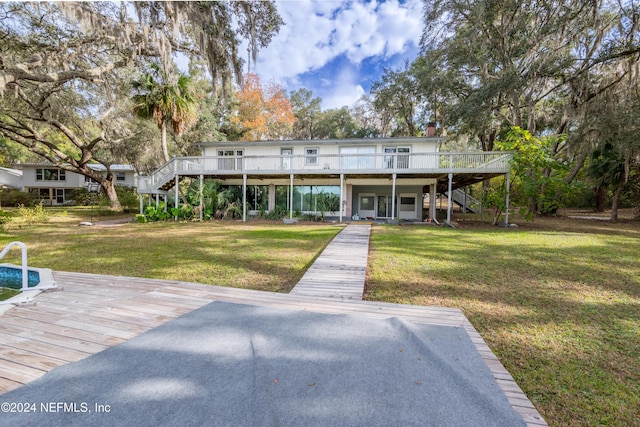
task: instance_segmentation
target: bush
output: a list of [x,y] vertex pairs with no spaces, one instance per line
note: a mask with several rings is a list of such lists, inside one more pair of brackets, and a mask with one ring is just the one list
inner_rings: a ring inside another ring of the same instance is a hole
[[24,205],[19,205],[17,214],[16,218],[23,222],[27,224],[40,224],[48,222],[50,217],[48,212],[44,208],[43,204],[41,203],[32,208],[25,207]]
[[28,206],[32,205],[34,198],[31,193],[25,192],[15,189],[5,189],[0,191],[0,202],[3,206],[7,206],[16,207],[22,205]]
[[287,216],[288,215],[288,211],[284,208],[277,206],[272,211],[268,212],[261,210],[259,213],[259,217],[263,218],[264,219],[275,220],[279,220]]
[[323,217],[322,216],[311,213],[306,213],[298,215],[299,220],[304,221],[315,222],[319,222],[323,221]]
[[0,209],[0,226],[1,226],[11,221],[15,214]]

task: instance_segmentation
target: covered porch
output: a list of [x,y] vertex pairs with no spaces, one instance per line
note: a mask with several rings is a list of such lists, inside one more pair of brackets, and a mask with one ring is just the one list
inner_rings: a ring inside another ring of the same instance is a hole
[[[198,180],[202,189],[205,179],[217,179],[224,185],[242,187],[242,221],[259,210],[271,211],[277,207],[288,211],[289,218],[293,218],[294,212],[321,212],[342,222],[346,219],[435,220],[435,209],[429,209],[428,217],[423,217],[421,204],[426,194],[430,200],[435,200],[437,194],[446,194],[448,198],[446,223],[450,222],[453,190],[502,175],[509,179],[511,152],[448,153],[403,153],[314,155],[310,161],[308,155],[253,156],[237,155],[186,157],[174,158],[148,177],[139,177],[139,193],[156,195],[156,204],[162,194],[165,198],[173,191],[175,207],[179,204],[179,183],[186,178]],[[329,205],[318,206],[319,193],[330,199]]]

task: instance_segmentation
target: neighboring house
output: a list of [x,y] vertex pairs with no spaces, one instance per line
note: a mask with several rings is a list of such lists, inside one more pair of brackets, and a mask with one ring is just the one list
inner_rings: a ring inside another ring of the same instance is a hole
[[[34,194],[36,198],[51,206],[61,205],[73,202],[71,195],[73,190],[82,189],[87,189],[88,185],[93,180],[83,175],[58,168],[49,164],[19,164],[15,166],[21,169],[22,175],[20,190]],[[133,187],[136,185],[136,174],[134,168],[129,165],[112,165],[111,170],[114,176],[116,185],[121,185]],[[106,166],[99,164],[93,164],[89,166],[96,171],[102,172],[106,177]]]
[[[176,157],[148,177],[139,177],[138,193],[159,194],[176,191],[175,203],[178,203],[177,183],[185,177],[203,180],[209,178],[220,180],[225,185],[241,185],[244,191],[243,219],[261,210],[270,211],[279,207],[289,212],[314,213],[323,212],[342,221],[344,217],[365,219],[408,220],[420,221],[426,219],[423,213],[423,200],[427,195],[434,201],[437,193],[447,193],[450,197],[452,190],[499,175],[509,175],[510,152],[439,153],[440,144],[447,138],[431,137],[410,138],[385,138],[330,140],[316,140],[201,143],[202,157]],[[435,213],[433,208],[428,216],[435,220]],[[451,218],[449,209],[447,221]]]
[[0,167],[0,188],[22,189],[22,177],[23,173],[21,170],[8,168]]

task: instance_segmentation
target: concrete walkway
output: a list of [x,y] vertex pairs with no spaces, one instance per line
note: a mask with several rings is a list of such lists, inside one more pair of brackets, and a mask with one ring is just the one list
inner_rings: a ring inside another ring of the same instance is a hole
[[350,224],[336,236],[317,259],[290,293],[296,295],[312,296],[322,298],[354,299],[361,300],[363,296],[366,272],[371,225]]

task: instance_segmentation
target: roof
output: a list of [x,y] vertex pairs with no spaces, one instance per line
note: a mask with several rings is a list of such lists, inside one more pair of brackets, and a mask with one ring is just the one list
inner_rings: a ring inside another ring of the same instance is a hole
[[10,168],[0,167],[0,172],[18,177],[20,177],[23,175],[23,171],[16,169]]
[[[114,164],[110,166],[110,170],[113,172],[118,171],[135,171],[134,167],[132,165],[120,164]],[[104,165],[100,164],[90,164],[89,167],[94,170],[99,171],[106,171],[106,167]]]
[[[114,164],[109,167],[112,172],[121,171],[131,171],[135,172],[135,168],[131,165],[121,164]],[[59,167],[50,163],[41,162],[43,163],[22,163],[14,165],[19,168],[30,167]],[[106,171],[106,167],[101,164],[89,164],[88,166],[92,169],[96,171]]]
[[351,146],[358,145],[387,144],[401,144],[431,142],[435,142],[439,145],[449,139],[445,137],[408,137],[406,138],[362,138],[340,139],[318,139],[296,140],[281,140],[259,141],[231,141],[201,142],[196,144],[196,146],[203,147],[227,147],[250,146],[281,146],[279,147],[310,145],[316,146],[329,145],[347,145]]

